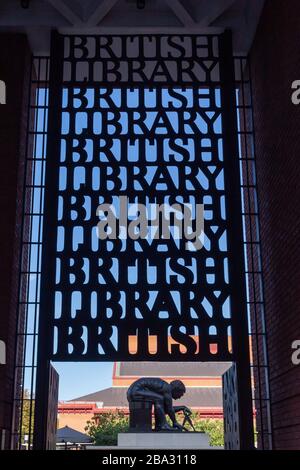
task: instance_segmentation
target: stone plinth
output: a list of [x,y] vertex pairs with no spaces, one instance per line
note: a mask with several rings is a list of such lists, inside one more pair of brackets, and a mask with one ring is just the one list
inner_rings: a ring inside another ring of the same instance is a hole
[[151,432],[145,433],[141,432],[137,433],[127,432],[129,433],[122,433],[118,434],[118,447],[136,449],[210,449],[209,440],[209,436],[203,432]]

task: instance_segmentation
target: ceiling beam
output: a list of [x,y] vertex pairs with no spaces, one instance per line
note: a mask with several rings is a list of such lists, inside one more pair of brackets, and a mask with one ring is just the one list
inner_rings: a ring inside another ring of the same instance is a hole
[[92,14],[91,14],[86,22],[86,25],[90,27],[97,26],[101,21],[110,11],[118,1],[119,0],[103,0],[96,8]]
[[130,26],[132,27],[120,26],[107,26],[89,27],[84,25],[84,26],[79,28],[65,27],[63,26],[58,28],[58,31],[62,34],[88,34],[92,35],[103,34],[127,35],[144,34],[188,34],[192,32],[195,34],[220,34],[224,31],[224,27],[197,28],[197,24],[195,28],[186,28],[183,26],[171,27],[173,26],[144,26],[138,27]]
[[221,1],[215,2],[210,2],[210,8],[208,13],[209,14],[200,19],[200,20],[198,24],[201,26],[205,27],[209,27],[216,19],[228,9],[230,8],[230,6],[237,0],[223,0],[220,2]]
[[186,27],[194,26],[196,25],[196,21],[195,20],[186,9],[179,0],[165,0],[165,2],[173,12],[179,20]]
[[50,4],[72,25],[77,26],[82,24],[83,23],[81,18],[62,0],[48,0],[46,1]]
[[120,34],[130,34],[128,35],[143,34],[190,34],[191,32],[194,34],[220,34],[224,32],[225,27],[199,28],[197,26],[193,28],[186,28],[183,26],[114,26],[107,26],[89,27],[84,25],[82,28],[74,28],[63,26],[58,27],[58,32],[62,34],[114,34],[118,36]]

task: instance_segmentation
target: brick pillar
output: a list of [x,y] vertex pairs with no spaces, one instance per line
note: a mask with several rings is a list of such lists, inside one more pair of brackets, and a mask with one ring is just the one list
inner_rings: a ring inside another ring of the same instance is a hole
[[30,53],[25,34],[0,34],[0,80],[4,81],[6,86],[6,104],[0,104],[0,209],[1,219],[0,242],[0,258],[1,262],[0,277],[0,303],[1,307],[0,320],[0,339],[6,343],[6,364],[0,364],[0,446],[9,447],[10,443],[11,419],[12,415],[15,354],[15,347],[17,320],[18,279],[20,251],[22,212],[22,195],[24,167],[26,147],[27,107],[30,67]]
[[291,343],[296,339],[300,339],[300,106],[293,105],[291,101],[291,82],[300,79],[300,0],[266,0],[265,5],[250,55],[252,69],[254,114],[256,138],[257,174],[261,220],[261,235],[265,284],[266,318],[270,372],[271,406],[274,436],[274,448],[279,449],[300,449],[300,366],[294,366],[291,361]]

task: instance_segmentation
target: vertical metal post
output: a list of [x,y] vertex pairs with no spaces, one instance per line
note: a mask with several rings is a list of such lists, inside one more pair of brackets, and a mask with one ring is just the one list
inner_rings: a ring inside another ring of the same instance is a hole
[[34,428],[34,436],[33,445],[34,449],[46,449],[47,441],[48,417],[48,399],[50,388],[50,362],[49,358],[53,347],[53,333],[49,332],[47,325],[49,317],[49,311],[53,311],[53,304],[54,300],[48,287],[49,282],[55,282],[56,261],[51,252],[51,248],[54,244],[52,238],[56,237],[55,228],[55,221],[57,217],[57,207],[54,202],[53,193],[57,191],[59,165],[57,163],[60,156],[60,142],[59,138],[61,125],[61,111],[63,64],[63,38],[54,30],[51,35],[50,70],[49,93],[49,105],[47,139],[46,178],[44,205],[42,262],[41,277],[40,309],[38,343],[35,405]]
[[232,228],[228,233],[228,240],[229,252],[232,259],[229,263],[229,273],[231,286],[232,336],[232,346],[236,361],[239,427],[240,433],[240,449],[250,449],[254,447],[253,417],[252,404],[249,342],[246,296],[244,251],[243,244],[242,208],[241,199],[237,122],[236,101],[235,78],[231,31],[227,30],[219,38],[221,93],[221,103],[223,115],[222,127],[223,139],[224,163],[225,167],[224,176],[228,194],[226,202],[226,207],[232,221]]

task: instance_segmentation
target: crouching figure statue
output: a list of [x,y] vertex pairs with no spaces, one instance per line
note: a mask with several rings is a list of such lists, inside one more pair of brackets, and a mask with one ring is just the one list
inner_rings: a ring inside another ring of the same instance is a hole
[[[169,383],[159,378],[149,378],[141,378],[131,384],[127,392],[127,398],[129,403],[130,415],[130,430],[141,431],[152,431],[152,406],[154,406],[155,422],[155,431],[181,431],[186,430],[183,426],[178,423],[176,419],[176,412],[188,410],[186,406],[173,407],[172,401],[181,398],[184,394],[186,390],[184,385],[180,380],[176,380]],[[172,423],[173,427],[168,424],[165,416],[168,415]]]

